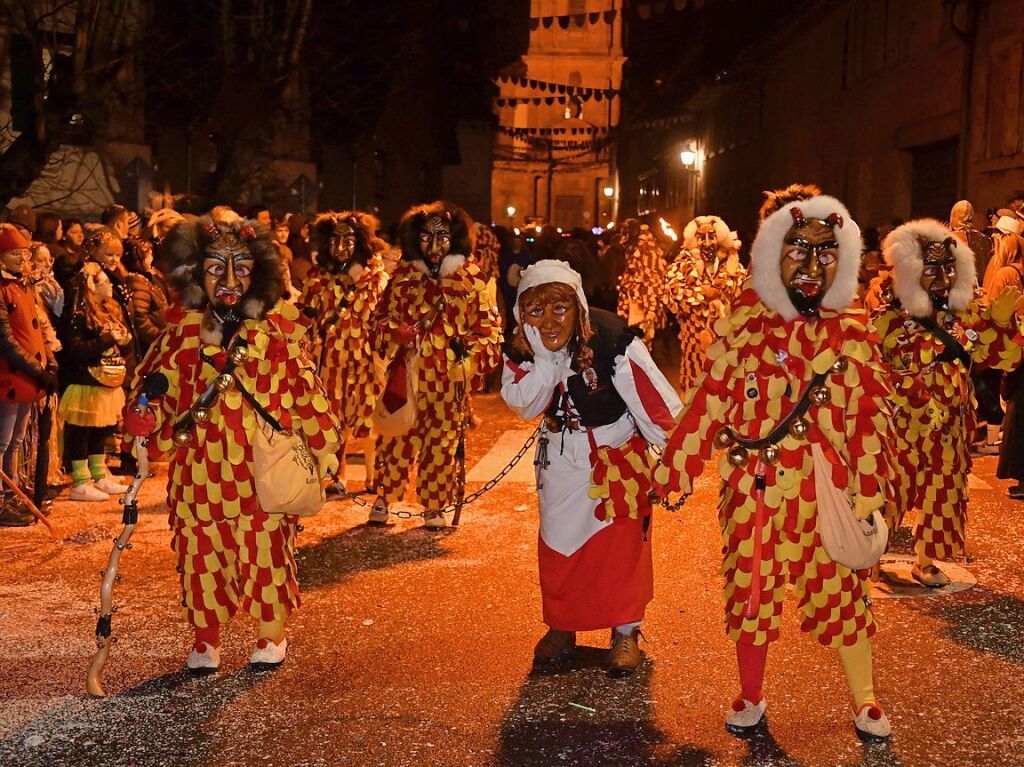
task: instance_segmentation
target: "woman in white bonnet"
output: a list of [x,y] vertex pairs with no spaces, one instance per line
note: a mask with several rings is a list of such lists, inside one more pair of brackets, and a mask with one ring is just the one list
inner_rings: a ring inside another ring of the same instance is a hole
[[643,661],[637,644],[645,608],[654,593],[651,552],[650,459],[648,443],[662,444],[681,407],[677,394],[653,362],[637,331],[612,313],[589,309],[578,274],[562,261],[542,260],[523,271],[513,312],[519,323],[505,352],[501,396],[523,418],[543,417],[536,462],[540,517],[538,553],[544,622],[550,627],[535,648],[535,663],[563,661],[574,652],[577,632],[612,628],[608,667],[611,675],[630,675]]

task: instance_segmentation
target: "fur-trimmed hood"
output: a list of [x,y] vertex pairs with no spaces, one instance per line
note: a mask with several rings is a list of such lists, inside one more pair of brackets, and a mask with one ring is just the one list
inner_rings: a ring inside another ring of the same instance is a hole
[[[284,282],[279,253],[266,229],[254,219],[232,223],[216,222],[207,215],[196,220],[180,223],[172,229],[158,247],[157,256],[159,266],[173,288],[179,292],[182,306],[188,309],[205,309],[210,304],[203,283],[203,263],[207,249],[221,237],[229,236],[236,239],[250,251],[255,261],[251,283],[240,304],[239,312],[245,319],[262,319],[284,294]],[[218,340],[219,324],[208,311],[204,325],[206,341]]]
[[399,225],[399,240],[402,251],[402,259],[410,261],[422,261],[419,242],[419,233],[427,219],[432,216],[439,216],[449,224],[451,232],[451,244],[449,255],[454,254],[470,255],[475,251],[475,237],[472,220],[462,208],[452,203],[444,201],[437,201],[428,205],[415,206],[404,212]]
[[327,211],[317,215],[311,227],[311,243],[316,253],[315,258],[317,265],[333,273],[342,265],[329,255],[329,243],[336,226],[341,223],[347,224],[354,231],[356,243],[352,263],[365,265],[373,255],[386,249],[386,243],[377,236],[381,222],[373,215],[359,211]]
[[793,209],[799,209],[805,219],[814,218],[824,220],[833,215],[839,216],[837,224],[833,227],[839,247],[839,259],[834,281],[822,298],[821,307],[833,311],[841,311],[851,304],[857,293],[862,244],[860,230],[847,209],[839,200],[827,195],[819,195],[806,199],[788,203],[762,221],[751,249],[751,284],[763,303],[790,322],[800,315],[791,300],[781,278],[781,253],[785,236],[794,223]]
[[696,238],[698,228],[709,223],[713,225],[716,233],[718,248],[718,256],[722,264],[728,269],[730,273],[734,273],[739,268],[739,250],[742,244],[737,232],[730,230],[722,218],[716,215],[696,216],[684,227],[682,242],[682,248],[695,257],[700,258],[700,246]]
[[886,262],[893,267],[892,274],[893,293],[905,310],[913,317],[923,318],[933,315],[935,311],[928,293],[921,285],[923,266],[923,252],[922,239],[928,242],[939,242],[950,241],[951,252],[956,260],[957,276],[949,295],[949,309],[955,312],[963,312],[970,305],[977,282],[976,265],[973,251],[948,228],[936,219],[925,218],[908,222],[893,230],[883,241],[883,251]]

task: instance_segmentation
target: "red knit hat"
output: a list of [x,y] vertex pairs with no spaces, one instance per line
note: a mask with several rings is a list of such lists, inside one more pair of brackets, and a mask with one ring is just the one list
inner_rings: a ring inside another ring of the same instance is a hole
[[30,249],[30,242],[14,227],[10,225],[0,226],[0,253],[18,249]]

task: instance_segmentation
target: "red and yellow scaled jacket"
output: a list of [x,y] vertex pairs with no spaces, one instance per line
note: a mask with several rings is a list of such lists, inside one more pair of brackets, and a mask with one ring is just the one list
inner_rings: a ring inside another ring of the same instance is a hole
[[[890,470],[885,450],[890,426],[888,373],[877,352],[878,339],[867,330],[863,312],[822,312],[820,319],[787,321],[761,303],[751,288],[739,296],[730,315],[716,323],[717,340],[710,348],[704,370],[691,392],[654,476],[662,492],[689,492],[714,451],[716,435],[725,427],[741,439],[765,439],[791,411],[816,374],[823,373],[827,397],[806,410],[807,433],[795,437],[790,431],[776,441],[777,461],[771,465],[759,450],[750,450],[734,465],[725,449],[718,460],[721,477],[719,512],[723,556],[727,633],[735,641],[758,645],[776,638],[784,584],[794,577],[799,585],[804,628],[827,646],[851,644],[875,630],[857,573],[834,562],[825,551],[819,536],[812,442],[820,447],[830,466],[833,485],[846,490],[861,519],[883,507]],[[744,602],[767,587],[753,615],[745,615]],[[760,524],[761,544],[754,546]]]
[[662,294],[667,267],[663,254],[651,232],[645,227],[640,234],[636,248],[627,255],[626,267],[619,279],[617,313],[630,324],[643,329],[645,340],[649,342],[656,331],[664,326],[667,318],[666,309]]
[[340,275],[319,271],[307,281],[300,304],[312,315],[309,334],[311,355],[316,362],[328,397],[335,407],[344,427],[355,432],[362,432],[369,428],[374,407],[380,392],[373,361],[373,320],[389,279],[380,255],[374,254],[354,277],[351,272]]
[[[421,398],[434,399],[444,392],[444,399],[454,401],[454,386],[449,385],[454,375],[458,381],[459,369],[470,373],[472,388],[480,388],[485,377],[499,364],[501,356],[500,344],[502,335],[496,309],[490,301],[482,272],[476,264],[460,256],[449,255],[445,259],[441,274],[437,279],[428,276],[423,261],[401,261],[393,275],[378,309],[379,332],[374,340],[377,352],[386,359],[392,358],[403,343],[410,328],[418,335],[420,360],[418,393]],[[467,356],[464,363],[458,361],[452,341],[462,345]]]
[[[899,435],[901,440],[912,443],[926,433],[937,432],[949,436],[950,431],[970,433],[975,428],[977,404],[969,370],[959,360],[939,361],[946,346],[932,333],[892,303],[882,304],[872,319],[875,330],[881,338],[881,354],[895,374],[895,405],[901,421]],[[962,313],[943,311],[934,316],[935,322],[959,342],[973,363],[980,368],[994,368],[1006,371],[1014,370],[1021,363],[1024,341],[1014,320],[1008,326],[999,326],[992,318],[988,304],[976,300]],[[926,400],[915,395],[922,390],[931,398]]]
[[[167,326],[136,371],[129,402],[136,402],[146,375],[161,372],[169,381],[168,392],[152,404],[156,417],[156,430],[150,441],[150,455],[170,453],[168,500],[172,516],[204,523],[260,512],[254,484],[252,446],[258,425],[256,414],[235,385],[218,395],[211,404],[209,421],[195,424],[192,444],[177,448],[172,441],[174,425],[213,382],[225,362],[226,351],[220,346],[203,343],[200,337],[203,311],[187,311],[170,316]],[[286,429],[301,434],[320,463],[339,449],[338,424],[313,365],[302,346],[305,327],[299,323],[298,309],[280,301],[263,319],[243,321],[237,335],[248,343],[248,358],[234,369],[234,378]],[[203,360],[201,354],[213,360],[213,366]]]

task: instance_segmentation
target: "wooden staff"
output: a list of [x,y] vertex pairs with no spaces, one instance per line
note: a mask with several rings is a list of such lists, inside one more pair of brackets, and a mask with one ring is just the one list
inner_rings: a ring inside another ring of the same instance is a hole
[[10,489],[27,507],[38,520],[44,524],[54,539],[60,540],[62,535],[26,494],[17,485],[7,474],[0,470],[0,481]]

